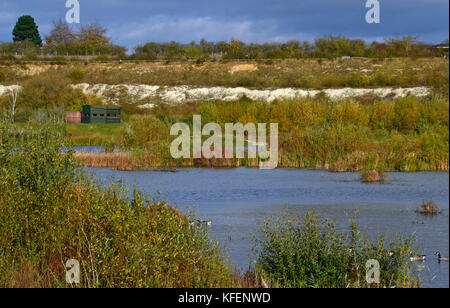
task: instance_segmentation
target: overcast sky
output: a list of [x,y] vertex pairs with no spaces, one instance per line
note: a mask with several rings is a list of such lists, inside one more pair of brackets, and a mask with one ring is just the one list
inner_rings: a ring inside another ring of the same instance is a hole
[[[317,37],[329,34],[372,40],[381,40],[386,37],[398,35],[417,35],[422,42],[439,43],[449,38],[449,0],[379,0],[381,7],[381,24],[367,24],[365,20],[365,0],[201,0],[78,0],[81,8],[81,23],[99,22],[107,27],[115,43],[130,47],[150,41],[166,42],[172,40],[182,42],[198,41],[202,38],[215,41],[223,40],[227,41],[234,38],[248,42],[283,42],[291,39],[304,40],[312,40]],[[14,24],[20,15],[31,15],[36,19],[42,38],[49,32],[53,20],[64,19],[67,11],[65,7],[66,0],[0,0],[0,41],[11,41]]]

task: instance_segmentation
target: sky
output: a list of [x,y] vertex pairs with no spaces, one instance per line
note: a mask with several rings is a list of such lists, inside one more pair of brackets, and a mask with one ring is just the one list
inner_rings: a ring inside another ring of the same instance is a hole
[[[370,41],[376,40],[380,41],[388,37],[408,35],[418,36],[421,41],[429,43],[439,43],[449,38],[449,0],[380,0],[380,24],[370,24],[366,23],[366,0],[185,0],[79,0],[81,23],[98,22],[106,27],[113,42],[130,48],[150,41],[163,42],[175,41],[185,43],[192,41],[198,41],[203,38],[210,41],[228,41],[233,38],[247,42],[284,42],[292,39],[312,41],[316,38],[330,34],[363,39]],[[0,0],[0,42],[12,41],[12,30],[18,18],[23,15],[32,15],[38,24],[42,39],[50,31],[53,20],[64,19],[68,10],[65,6],[67,0]]]

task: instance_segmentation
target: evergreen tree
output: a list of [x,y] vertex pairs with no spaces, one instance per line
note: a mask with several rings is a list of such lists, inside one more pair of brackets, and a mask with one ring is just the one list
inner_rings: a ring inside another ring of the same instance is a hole
[[13,33],[13,42],[20,42],[26,40],[30,41],[37,45],[42,46],[42,40],[39,33],[38,28],[33,17],[29,16],[30,15],[20,16],[14,28]]

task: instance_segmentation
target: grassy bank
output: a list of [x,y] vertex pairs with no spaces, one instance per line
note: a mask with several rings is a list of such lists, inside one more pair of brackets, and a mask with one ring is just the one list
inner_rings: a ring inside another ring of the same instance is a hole
[[422,86],[439,87],[443,86],[448,88],[449,73],[448,60],[437,58],[412,59],[408,58],[397,58],[395,59],[360,59],[340,60],[318,59],[285,60],[281,61],[266,60],[254,61],[234,61],[221,63],[213,62],[196,64],[192,63],[109,63],[97,63],[87,64],[73,63],[65,65],[51,64],[29,64],[0,66],[2,74],[1,84],[19,84],[27,88],[39,83],[54,90],[56,85],[75,83],[104,84],[142,84],[164,86],[187,85],[205,87],[220,86],[229,87],[272,88],[292,87],[310,89],[317,89],[347,87],[359,88],[388,87],[409,87]]
[[74,145],[103,145],[103,146],[120,144],[120,141],[118,137],[121,127],[119,124],[86,124],[82,125],[76,124],[66,124],[67,133],[70,139]]

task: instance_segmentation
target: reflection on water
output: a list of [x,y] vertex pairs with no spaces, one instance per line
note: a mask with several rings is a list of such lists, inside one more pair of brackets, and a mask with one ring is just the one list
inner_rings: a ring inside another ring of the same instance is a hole
[[[308,210],[315,209],[322,215],[332,218],[337,218],[343,224],[355,209],[359,210],[359,223],[362,230],[367,232],[372,236],[378,232],[394,234],[400,232],[408,235],[415,234],[419,245],[428,258],[421,273],[423,287],[449,287],[449,272],[448,261],[438,264],[434,255],[437,250],[448,256],[449,247],[449,173],[389,173],[390,184],[365,184],[360,182],[358,173],[331,173],[323,171],[275,169],[269,170],[239,168],[227,170],[195,169],[184,169],[174,173],[168,172],[140,171],[126,172],[107,169],[86,169],[106,183],[112,178],[137,187],[154,196],[160,191],[162,198],[166,198],[183,210],[192,209],[195,205],[202,219],[212,220],[210,235],[216,238],[223,244],[233,263],[240,268],[246,267],[250,256],[252,236],[256,231],[257,223],[268,215],[280,213],[287,205],[301,214]],[[430,199],[437,203],[442,213],[436,217],[428,218],[415,214],[415,210],[421,201]]]

